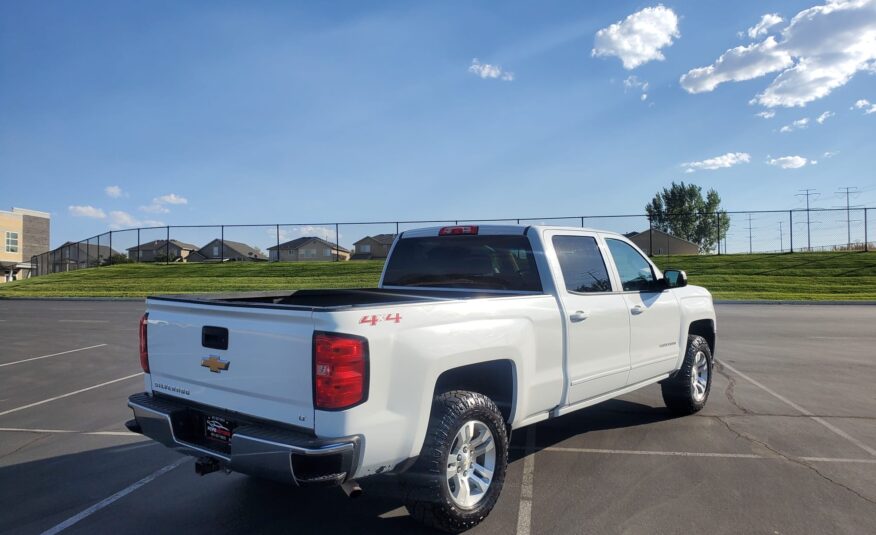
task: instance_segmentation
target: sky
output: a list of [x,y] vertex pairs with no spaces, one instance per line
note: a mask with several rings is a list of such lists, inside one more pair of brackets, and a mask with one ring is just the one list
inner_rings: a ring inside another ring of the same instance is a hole
[[[52,245],[135,226],[544,217],[641,213],[656,191],[679,180],[718,190],[728,211],[801,208],[801,188],[815,188],[814,207],[830,208],[846,202],[834,192],[845,186],[858,187],[851,204],[876,207],[876,150],[876,0],[726,2],[682,0],[659,2],[40,2],[4,2],[0,14],[0,210],[18,206],[52,213]],[[344,229],[342,244],[389,228]],[[282,228],[283,239],[316,232],[305,224]],[[266,228],[251,231],[269,242],[276,232]]]

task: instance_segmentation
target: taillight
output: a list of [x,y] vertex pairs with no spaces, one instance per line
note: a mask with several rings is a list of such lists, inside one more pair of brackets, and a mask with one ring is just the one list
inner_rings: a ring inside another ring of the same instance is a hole
[[349,408],[366,400],[368,388],[368,345],[365,339],[357,336],[316,332],[313,338],[313,348],[314,400],[315,408],[321,410],[340,410]]
[[139,324],[139,355],[141,367],[145,373],[150,373],[148,355],[147,328],[148,313],[145,313],[141,318]]
[[468,226],[458,226],[442,227],[439,231],[439,236],[458,235],[478,235],[479,226],[470,225]]

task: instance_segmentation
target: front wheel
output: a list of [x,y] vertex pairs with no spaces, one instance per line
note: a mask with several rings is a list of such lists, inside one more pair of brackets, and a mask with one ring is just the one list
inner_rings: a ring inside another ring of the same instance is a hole
[[411,516],[430,527],[454,533],[470,529],[482,521],[494,507],[503,486],[507,464],[508,438],[503,418],[493,401],[483,394],[465,391],[452,391],[437,396],[434,400],[426,439],[418,460],[405,478],[406,506]]
[[667,407],[675,414],[684,415],[692,414],[700,410],[704,407],[709,395],[712,375],[713,359],[709,345],[702,336],[690,335],[688,339],[687,351],[681,369],[672,377],[661,383],[663,399]]

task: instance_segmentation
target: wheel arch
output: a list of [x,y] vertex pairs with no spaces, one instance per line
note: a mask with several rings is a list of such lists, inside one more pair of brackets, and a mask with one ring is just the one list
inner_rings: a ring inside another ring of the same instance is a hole
[[715,321],[711,319],[700,319],[690,323],[688,330],[688,335],[695,335],[703,337],[707,341],[710,350],[714,358],[716,347],[715,348],[716,342]]
[[481,393],[490,398],[499,409],[506,424],[510,424],[514,416],[517,402],[517,373],[515,363],[509,359],[496,359],[457,367],[446,370],[438,376],[433,393],[433,398],[442,393],[454,390],[463,390]]

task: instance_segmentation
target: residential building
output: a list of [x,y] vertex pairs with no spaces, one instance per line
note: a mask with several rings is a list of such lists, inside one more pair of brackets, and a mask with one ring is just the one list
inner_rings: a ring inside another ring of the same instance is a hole
[[354,253],[350,260],[386,259],[393,242],[396,236],[395,234],[380,234],[373,236],[367,236],[354,243]]
[[290,261],[318,261],[349,260],[351,255],[349,251],[342,247],[318,237],[303,237],[273,246],[268,248],[271,260]]
[[229,240],[214,239],[202,247],[197,251],[188,256],[188,262],[207,261],[266,261],[267,257],[261,251],[256,248],[243,243]]
[[[625,235],[643,251],[650,256],[657,255],[694,255],[699,254],[699,246],[695,243],[675,236],[657,229],[653,229],[640,232],[633,232]],[[653,252],[650,250],[653,246]]]
[[172,262],[186,262],[191,253],[198,250],[197,246],[172,239],[168,241],[159,239],[127,248],[128,258],[133,261],[146,262],[162,262],[168,260]]
[[12,212],[0,211],[0,258],[0,283],[23,279],[29,277],[32,269],[31,258],[48,250],[50,242],[50,213],[19,208],[12,208]]
[[80,268],[93,267],[109,263],[112,256],[123,255],[106,245],[88,242],[68,242],[48,253],[48,261],[51,265],[51,273],[70,271]]

